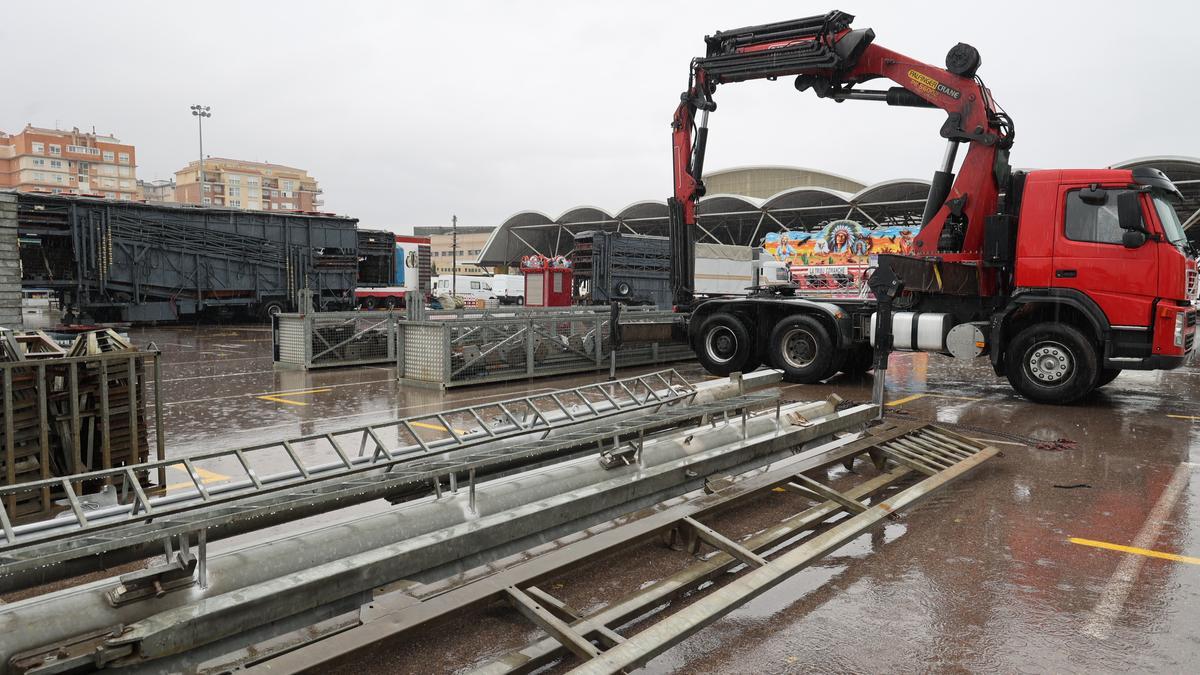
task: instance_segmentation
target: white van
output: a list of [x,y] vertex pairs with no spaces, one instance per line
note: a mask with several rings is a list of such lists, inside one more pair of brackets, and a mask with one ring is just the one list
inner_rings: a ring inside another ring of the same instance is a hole
[[488,277],[476,276],[458,275],[456,279],[457,287],[451,292],[452,275],[440,275],[433,278],[432,289],[432,294],[436,297],[451,295],[473,300],[494,300],[496,296]]
[[524,305],[525,283],[524,275],[498,274],[492,277],[490,282],[500,304],[507,305]]

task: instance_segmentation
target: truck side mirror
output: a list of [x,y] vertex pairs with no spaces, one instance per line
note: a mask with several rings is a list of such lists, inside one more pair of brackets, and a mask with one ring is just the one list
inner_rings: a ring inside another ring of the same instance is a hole
[[1082,189],[1078,192],[1080,198],[1083,203],[1094,206],[1102,206],[1106,204],[1108,200],[1108,191],[1094,187]]
[[1147,240],[1147,236],[1145,232],[1138,230],[1127,229],[1123,234],[1122,239],[1122,243],[1126,248],[1133,249],[1139,248],[1145,244]]
[[1142,221],[1142,215],[1138,192],[1132,191],[1126,191],[1118,194],[1117,213],[1119,226],[1124,230],[1140,232],[1144,234],[1145,230]]

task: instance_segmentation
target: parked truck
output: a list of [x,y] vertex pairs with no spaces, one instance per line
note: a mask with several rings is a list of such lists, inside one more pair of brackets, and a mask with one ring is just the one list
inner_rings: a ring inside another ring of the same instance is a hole
[[422,302],[431,293],[431,258],[429,238],[400,235],[387,231],[364,230],[360,229],[358,233],[358,276],[355,296],[356,306],[365,309],[404,307],[411,298],[420,298]]
[[491,286],[499,303],[503,305],[525,305],[525,276],[520,274],[496,274],[491,277]]
[[297,308],[301,292],[310,291],[317,310],[349,309],[352,305],[357,271],[356,219],[329,215],[268,212],[237,209],[120,202],[88,197],[19,193],[17,219],[24,287],[54,290],[70,315],[97,321],[170,321],[215,311],[243,313],[261,318]]
[[[605,304],[616,301],[629,305],[653,305],[663,309],[672,308],[671,271],[671,246],[668,238],[614,232],[592,231],[577,234],[574,239],[574,253],[570,256],[574,273],[575,297],[585,304]],[[785,283],[789,280],[787,264],[771,257],[759,248],[708,243],[701,243],[694,246],[695,296],[744,296],[751,288]]]
[[[790,382],[813,383],[841,371],[869,369],[879,305],[875,299],[842,299],[808,295],[794,284],[760,290],[745,298],[696,300],[698,281],[692,264],[697,200],[704,194],[703,165],[714,92],[719,84],[758,79],[794,78],[795,87],[835,101],[861,100],[946,111],[941,133],[947,144],[943,162],[934,176],[919,230],[908,253],[878,256],[872,284],[896,311],[882,347],[945,353],[965,358],[987,355],[994,370],[1024,396],[1038,402],[1069,403],[1110,382],[1126,369],[1178,368],[1195,348],[1198,268],[1172,203],[1180,192],[1161,171],[1107,169],[1011,171],[1008,159],[1014,136],[1013,123],[977,75],[981,56],[972,46],[959,42],[947,54],[945,70],[875,45],[873,30],[851,28],[852,16],[836,11],[821,16],[719,32],[706,38],[707,54],[692,61],[689,83],[673,118],[674,195],[669,199],[673,292],[676,304],[691,311],[684,330],[704,368],[716,374],[753,370],[760,362],[781,369]],[[861,84],[883,77],[899,86],[865,90]],[[956,154],[962,143],[969,149],[955,178]]]

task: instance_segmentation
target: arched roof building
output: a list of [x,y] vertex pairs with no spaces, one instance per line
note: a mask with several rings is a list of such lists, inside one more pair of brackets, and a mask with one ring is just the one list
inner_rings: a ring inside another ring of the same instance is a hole
[[[760,166],[735,168],[709,173],[704,180],[709,193],[697,203],[697,241],[754,246],[769,232],[812,229],[829,220],[849,218],[870,226],[895,225],[918,227],[929,188],[928,180],[898,179],[867,185],[843,176],[797,167]],[[509,217],[492,234],[481,253],[478,264],[487,266],[516,264],[524,254],[563,255],[572,251],[574,235],[589,230],[619,231],[645,235],[668,236],[668,210],[664,201],[638,201],[612,213],[595,206],[575,206],[555,218],[536,211],[524,211]],[[1185,198],[1178,211],[1194,242],[1200,238],[1200,159],[1174,156],[1154,156],[1113,164],[1112,168],[1156,167],[1163,171],[1178,185]]]

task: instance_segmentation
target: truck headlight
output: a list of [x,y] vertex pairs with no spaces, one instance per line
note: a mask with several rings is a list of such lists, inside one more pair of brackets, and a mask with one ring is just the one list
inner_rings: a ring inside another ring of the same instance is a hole
[[1174,345],[1177,347],[1183,347],[1185,343],[1185,337],[1184,332],[1186,324],[1186,312],[1178,312],[1176,315],[1174,330]]

